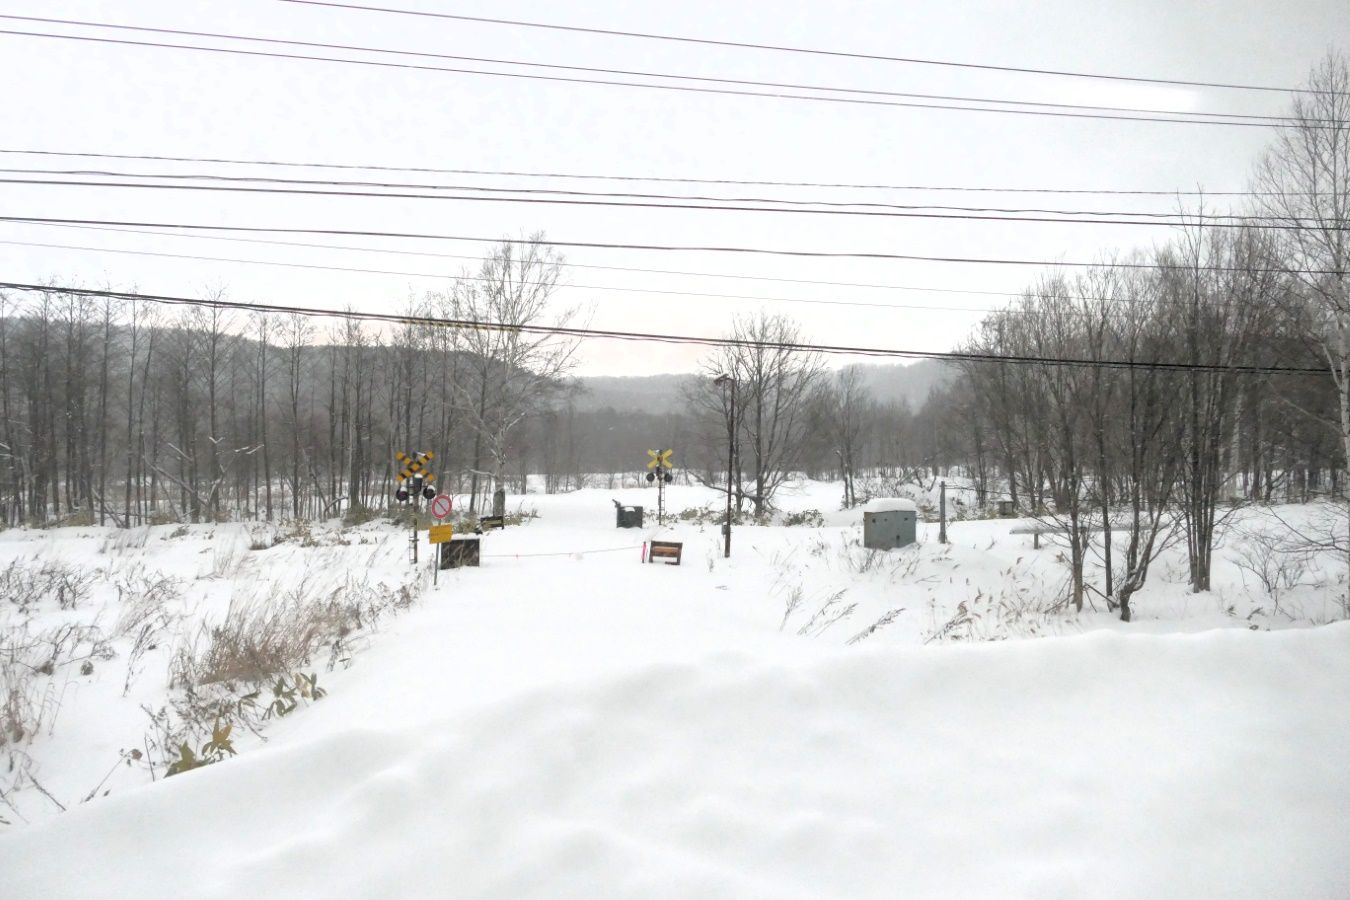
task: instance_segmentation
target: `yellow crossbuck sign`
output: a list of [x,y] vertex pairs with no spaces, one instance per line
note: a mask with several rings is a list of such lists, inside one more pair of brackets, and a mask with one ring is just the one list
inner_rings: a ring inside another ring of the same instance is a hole
[[660,466],[666,468],[673,468],[671,457],[673,453],[673,449],[669,449],[658,452],[650,449],[646,451],[652,458],[647,465],[647,469],[654,469]]
[[[396,479],[401,482],[414,475],[422,474],[429,463],[434,457],[434,453],[429,451],[421,454],[414,460],[400,450],[396,455],[396,460],[403,467]],[[435,478],[434,474],[427,473],[423,476],[425,481],[432,482]]]

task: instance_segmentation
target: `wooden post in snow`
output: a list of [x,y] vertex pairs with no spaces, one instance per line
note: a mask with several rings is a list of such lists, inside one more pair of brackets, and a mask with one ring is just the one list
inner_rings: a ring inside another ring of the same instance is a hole
[[946,527],[947,522],[946,513],[946,489],[945,480],[940,482],[940,495],[939,512],[940,520],[939,543],[944,544],[948,543]]

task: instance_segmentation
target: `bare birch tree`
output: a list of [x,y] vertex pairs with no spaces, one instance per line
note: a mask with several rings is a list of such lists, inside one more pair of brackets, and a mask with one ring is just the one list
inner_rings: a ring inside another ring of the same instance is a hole
[[[1313,332],[1337,388],[1339,437],[1344,459],[1350,460],[1350,61],[1344,53],[1332,52],[1312,69],[1304,92],[1294,97],[1290,123],[1279,130],[1275,144],[1258,166],[1257,179],[1261,210],[1287,227],[1280,231],[1279,259],[1301,286],[1311,311]],[[1345,606],[1350,614],[1350,597]]]
[[577,341],[524,330],[524,326],[547,325],[561,328],[574,320],[579,312],[575,307],[556,309],[553,299],[559,284],[562,259],[537,233],[524,242],[503,242],[489,253],[474,279],[460,279],[449,297],[442,298],[442,306],[453,319],[466,323],[455,331],[457,346],[464,360],[452,389],[457,393],[463,422],[474,436],[470,457],[471,511],[476,511],[480,489],[490,478],[496,485],[503,485],[514,433],[527,416],[545,407],[564,388],[563,379],[574,367]]

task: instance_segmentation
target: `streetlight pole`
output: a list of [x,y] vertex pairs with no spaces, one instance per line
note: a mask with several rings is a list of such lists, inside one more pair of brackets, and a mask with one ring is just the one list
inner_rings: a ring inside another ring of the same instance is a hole
[[724,526],[724,558],[729,558],[731,549],[732,497],[735,459],[736,409],[736,380],[729,375],[723,374],[714,379],[714,384],[723,387],[729,386],[730,394],[727,487],[726,510]]

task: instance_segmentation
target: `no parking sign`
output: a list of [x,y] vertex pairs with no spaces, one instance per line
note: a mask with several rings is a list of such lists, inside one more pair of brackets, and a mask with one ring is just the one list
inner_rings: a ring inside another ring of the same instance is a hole
[[440,494],[433,498],[430,504],[429,509],[431,515],[438,519],[443,519],[450,515],[452,508],[452,499],[450,495]]

